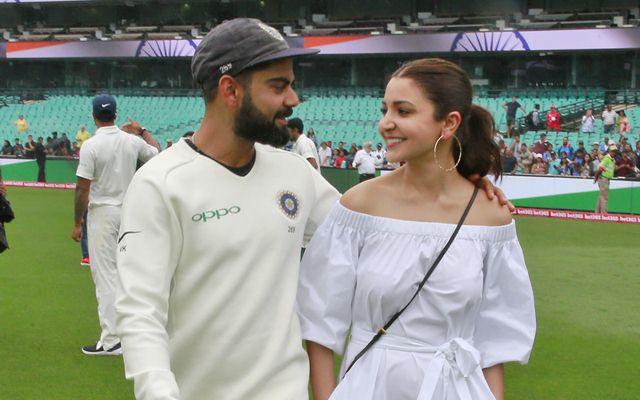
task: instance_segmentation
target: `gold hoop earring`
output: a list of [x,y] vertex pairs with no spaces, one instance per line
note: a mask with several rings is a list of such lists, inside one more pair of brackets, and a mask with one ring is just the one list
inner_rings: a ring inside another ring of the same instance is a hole
[[445,168],[438,162],[437,157],[437,147],[441,139],[443,139],[443,138],[442,134],[437,140],[434,146],[433,152],[434,154],[434,159],[438,167],[446,172],[448,172],[456,168],[459,164],[461,160],[462,152],[462,148],[460,140],[458,139],[456,135],[453,135],[453,138],[456,140],[459,147],[459,153],[458,158],[456,162],[453,166],[449,168]]

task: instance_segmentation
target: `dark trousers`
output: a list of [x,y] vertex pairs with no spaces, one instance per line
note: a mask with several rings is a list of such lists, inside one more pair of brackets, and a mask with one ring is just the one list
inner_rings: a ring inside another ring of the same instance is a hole
[[360,174],[359,178],[359,182],[363,182],[367,180],[375,178],[375,174]]
[[40,182],[46,182],[45,173],[45,163],[46,159],[37,159],[38,171],[38,176],[37,181]]

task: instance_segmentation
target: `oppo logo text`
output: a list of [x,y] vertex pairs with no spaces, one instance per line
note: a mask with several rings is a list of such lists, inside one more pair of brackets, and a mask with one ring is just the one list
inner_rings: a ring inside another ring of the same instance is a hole
[[218,220],[228,215],[233,214],[237,214],[242,210],[237,206],[233,206],[229,208],[222,208],[215,210],[204,211],[199,213],[194,214],[192,217],[192,222],[206,222],[212,219]]

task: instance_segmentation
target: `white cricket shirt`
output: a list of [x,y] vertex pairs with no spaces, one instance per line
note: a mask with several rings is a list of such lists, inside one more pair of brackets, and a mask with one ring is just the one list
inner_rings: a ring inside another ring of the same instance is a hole
[[314,158],[318,167],[318,172],[320,169],[320,165],[321,165],[317,149],[313,141],[303,134],[301,134],[296,141],[293,146],[292,151],[297,154],[303,157],[305,160],[309,158]]
[[294,310],[301,247],[304,236],[312,234],[339,198],[339,193],[303,159],[292,153],[257,144],[255,164],[247,176],[238,176],[215,161],[199,153],[182,140],[142,167],[133,179],[124,201],[118,255],[119,282],[116,303],[118,333],[122,340],[126,377],[135,380],[136,399],[227,400],[307,400],[308,360],[302,347],[299,321]]
[[159,152],[156,148],[146,143],[141,137],[132,135],[120,130],[116,125],[98,128],[95,135],[86,141],[81,148],[78,168],[76,172],[77,176],[91,181],[89,197],[89,207],[109,205],[110,206],[120,206],[130,183],[136,171],[137,161],[146,162]]

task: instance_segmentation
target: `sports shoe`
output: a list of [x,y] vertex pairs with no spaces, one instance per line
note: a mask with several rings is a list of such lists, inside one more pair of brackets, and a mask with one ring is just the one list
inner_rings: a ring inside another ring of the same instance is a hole
[[80,265],[83,266],[90,266],[90,261],[89,257],[83,257],[81,260]]
[[118,356],[122,355],[122,350],[120,342],[109,350],[105,350],[103,346],[99,340],[95,345],[91,346],[86,346],[82,348],[82,352],[87,355],[110,356]]

